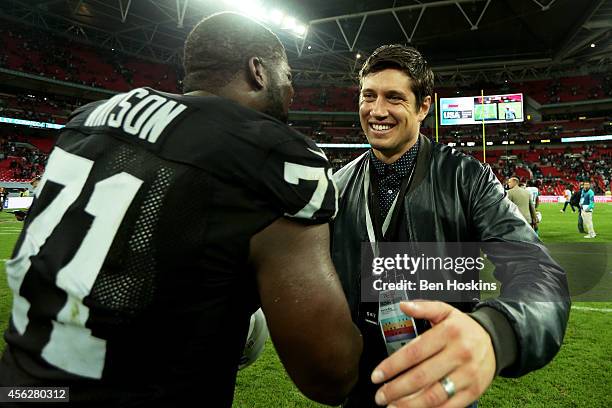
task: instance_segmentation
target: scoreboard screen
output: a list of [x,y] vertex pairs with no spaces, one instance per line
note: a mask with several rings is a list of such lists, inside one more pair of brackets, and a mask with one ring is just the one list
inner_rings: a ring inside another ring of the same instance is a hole
[[524,122],[523,107],[523,94],[517,94],[495,95],[466,97],[446,98],[440,98],[440,125],[466,125],[481,124],[484,118],[484,123],[497,123],[520,122]]

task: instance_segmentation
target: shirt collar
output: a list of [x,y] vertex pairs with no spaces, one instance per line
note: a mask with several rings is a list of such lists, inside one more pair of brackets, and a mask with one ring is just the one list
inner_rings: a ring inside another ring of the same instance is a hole
[[370,150],[370,160],[375,170],[376,175],[382,177],[388,175],[390,171],[394,171],[402,178],[407,176],[415,161],[419,150],[420,141],[417,137],[417,142],[397,160],[390,164],[386,164],[375,156],[373,149]]

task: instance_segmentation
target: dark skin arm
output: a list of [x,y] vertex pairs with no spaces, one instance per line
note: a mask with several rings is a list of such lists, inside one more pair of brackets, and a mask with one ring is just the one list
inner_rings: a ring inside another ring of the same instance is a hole
[[329,224],[307,226],[282,218],[251,238],[251,261],[256,269],[260,296],[270,333],[278,353],[289,375],[300,390],[309,398],[322,403],[336,405],[341,403],[356,382],[358,374],[358,364],[362,349],[362,339],[359,331],[352,322],[347,302],[329,255]]

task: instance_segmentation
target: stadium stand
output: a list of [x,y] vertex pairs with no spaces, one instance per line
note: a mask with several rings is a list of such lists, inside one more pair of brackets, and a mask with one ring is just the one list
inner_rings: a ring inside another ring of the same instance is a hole
[[19,147],[15,148],[14,144],[9,143],[5,148],[4,144],[1,148],[0,156],[5,158],[0,161],[0,182],[22,182],[29,181],[41,175],[44,171],[44,165],[48,155],[36,149],[32,149],[25,147]]
[[32,93],[24,94],[16,94],[0,92],[0,115],[5,116],[36,121],[52,123],[65,124],[71,112],[76,108],[86,103],[78,98],[62,98],[55,95],[42,94],[32,91]]
[[47,157],[53,146],[55,138],[51,135],[45,135],[46,132],[40,133],[34,130],[28,129],[21,129],[4,126],[0,128],[0,182],[27,182],[41,175],[42,175]]
[[[487,161],[501,180],[514,175],[523,180],[536,179],[544,192],[559,194],[569,185],[573,185],[593,173],[594,191],[602,193],[610,189],[610,149],[605,145],[574,147],[561,146],[535,150],[530,142],[537,142],[541,139],[609,134],[612,129],[611,117],[603,116],[585,118],[576,113],[538,122],[531,121],[486,126],[487,140],[496,144],[512,142],[513,149],[487,149]],[[176,66],[153,63],[46,34],[42,31],[3,20],[0,30],[0,45],[7,51],[0,58],[0,66],[70,83],[117,91],[125,91],[135,87],[148,86],[170,92],[178,92],[180,71]],[[367,143],[356,116],[358,104],[358,85],[317,87],[311,86],[297,86],[292,108],[293,116],[300,122],[293,128],[312,137],[317,143]],[[493,84],[484,93],[499,93],[501,89],[510,92],[521,92],[541,104],[551,104],[612,98],[612,74],[604,73],[599,75],[504,83],[501,87]],[[25,94],[0,89],[0,115],[9,117],[43,122],[65,124],[71,111],[90,101],[75,97],[62,96],[33,90]],[[42,172],[45,154],[50,151],[54,141],[44,132],[16,142],[20,131],[14,131],[8,140],[5,134],[0,152],[0,181],[15,180],[23,181]],[[478,146],[482,139],[482,129],[478,126],[444,126],[439,129],[439,142],[451,143],[482,161],[482,151],[467,148],[469,143]],[[325,149],[334,167],[339,168],[360,154],[361,149]],[[344,112],[353,114],[349,121],[300,120],[301,112]],[[480,93],[474,90],[444,87],[436,90],[440,97]],[[434,129],[426,122],[421,131],[434,139]],[[47,40],[44,46],[36,39],[43,35]]]
[[[594,76],[581,76],[547,80],[540,80],[516,82],[510,82],[503,85],[506,93],[521,92],[532,98],[540,104],[551,104],[612,98],[612,74],[608,73]],[[294,99],[293,109],[297,110],[318,111],[336,111],[340,110],[353,111],[357,110],[357,87],[342,88],[334,86],[330,87],[301,87],[296,90],[296,95]],[[435,90],[440,97],[446,97],[457,96],[457,88],[439,88]],[[500,86],[484,87],[485,94],[500,94]],[[480,89],[461,89],[461,95],[480,95]]]
[[[177,71],[173,66],[141,61],[108,50],[96,49],[61,38],[50,36],[45,32],[13,24],[4,20],[0,32],[0,47],[5,50],[4,58],[0,58],[0,66],[72,83],[119,91],[126,91],[134,87],[150,86],[163,91],[174,92],[178,90]],[[43,37],[47,40],[43,43],[36,40]]]

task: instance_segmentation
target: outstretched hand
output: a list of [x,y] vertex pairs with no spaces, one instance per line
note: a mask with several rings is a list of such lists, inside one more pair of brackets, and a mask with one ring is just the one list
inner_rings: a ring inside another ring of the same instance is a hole
[[[371,379],[376,384],[385,383],[376,393],[376,404],[397,408],[418,407],[464,408],[479,398],[490,385],[494,377],[496,365],[493,347],[490,336],[482,326],[468,315],[445,303],[434,301],[401,302],[400,309],[411,317],[430,320],[433,327],[381,362],[373,371]],[[454,385],[456,394],[450,396],[439,382],[447,377]]]

